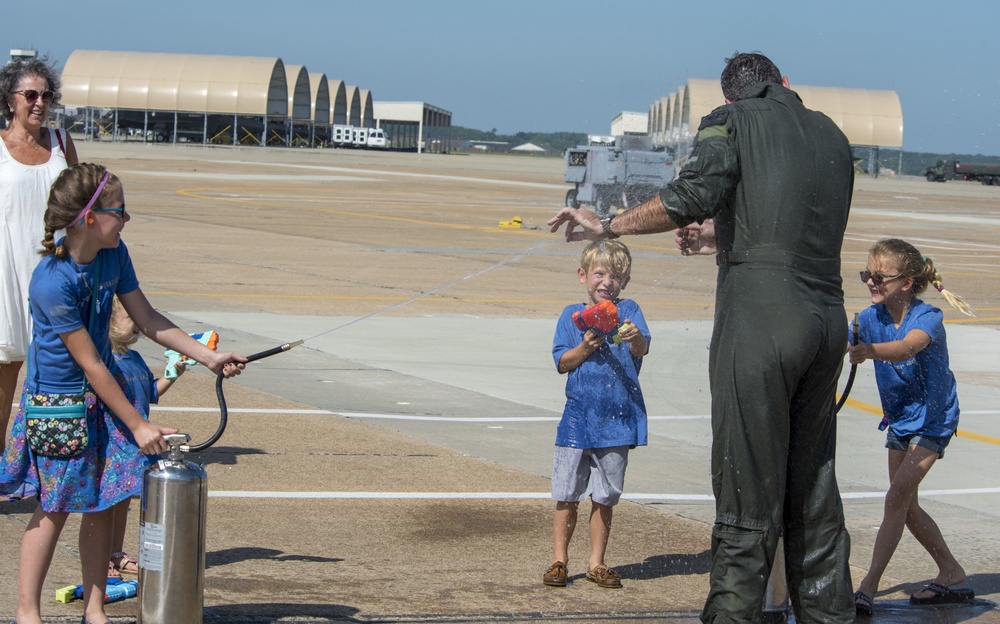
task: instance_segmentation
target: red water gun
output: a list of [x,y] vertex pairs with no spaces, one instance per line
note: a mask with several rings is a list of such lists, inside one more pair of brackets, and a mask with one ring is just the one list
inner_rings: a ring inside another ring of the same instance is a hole
[[611,300],[606,300],[574,313],[572,317],[574,322],[580,331],[594,330],[604,335],[611,335],[614,343],[620,343],[621,339],[618,333],[622,326],[618,314],[616,305]]

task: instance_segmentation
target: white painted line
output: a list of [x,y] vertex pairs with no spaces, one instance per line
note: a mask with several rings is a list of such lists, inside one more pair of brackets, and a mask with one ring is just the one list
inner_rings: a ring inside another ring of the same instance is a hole
[[[933,496],[967,495],[976,494],[996,494],[1000,493],[1000,487],[992,488],[974,488],[947,490],[919,490],[920,497]],[[846,499],[884,498],[886,492],[867,492],[845,493],[841,492],[841,498]]]
[[[560,416],[532,417],[458,417],[436,416],[416,416],[410,415],[337,412],[342,415],[349,418],[424,421],[453,422],[555,422],[560,421]],[[681,415],[677,416],[648,416],[646,420],[701,420],[710,419],[710,415]]]
[[[292,414],[313,415],[318,414],[333,415],[338,413],[333,411],[317,409],[270,409],[248,408],[227,408],[228,414],[239,413],[272,414]],[[151,411],[175,412],[218,413],[220,407],[179,407],[151,406]]]
[[557,422],[561,419],[557,416],[549,417],[457,417],[435,416],[423,416],[392,414],[381,414],[341,412],[339,413],[347,418],[368,419],[446,422],[477,422],[484,423],[507,422]]
[[1000,224],[1000,219],[988,217],[981,217],[934,213],[898,210],[889,210],[853,207],[851,211],[854,214],[862,214],[870,216],[878,216],[896,219],[909,219],[921,221],[955,223],[996,226]]
[[[437,416],[423,416],[399,414],[384,414],[345,412],[317,409],[288,409],[228,408],[227,413],[310,415],[339,415],[349,418],[418,421],[491,423],[496,422],[556,422],[560,421],[560,416],[520,417],[459,417]],[[191,407],[169,407],[153,406],[151,411],[174,412],[188,412],[205,413],[218,412],[219,408]],[[680,415],[676,416],[649,416],[646,420],[661,421],[692,420],[705,420],[710,419],[710,415]]]
[[[243,491],[210,491],[208,496],[222,498],[269,499],[551,499],[550,492],[265,492]],[[622,498],[635,500],[713,501],[714,497],[709,495],[658,494],[624,494]]]
[[[266,499],[452,499],[548,499],[552,496],[547,492],[538,493],[526,492],[269,492],[247,491],[210,491],[208,496],[220,498]],[[662,494],[626,493],[621,498],[636,501],[714,501],[713,495],[683,494]],[[984,494],[1000,494],[999,488],[975,488],[951,490],[931,490],[919,492],[923,496],[938,496]],[[865,492],[841,493],[842,499],[884,499],[885,492]]]
[[550,498],[550,493],[478,492],[461,493],[453,492],[264,492],[242,491],[210,491],[208,496],[222,498],[275,499],[427,499],[527,499]]

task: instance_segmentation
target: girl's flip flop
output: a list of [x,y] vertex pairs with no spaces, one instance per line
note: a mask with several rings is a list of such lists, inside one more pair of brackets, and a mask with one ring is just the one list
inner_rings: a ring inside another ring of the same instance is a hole
[[[932,582],[919,592],[917,592],[910,597],[910,603],[916,605],[933,605],[962,603],[971,600],[975,597],[973,590],[966,588],[959,588],[953,589],[937,583]],[[932,592],[931,596],[918,597],[917,594],[926,591]]]

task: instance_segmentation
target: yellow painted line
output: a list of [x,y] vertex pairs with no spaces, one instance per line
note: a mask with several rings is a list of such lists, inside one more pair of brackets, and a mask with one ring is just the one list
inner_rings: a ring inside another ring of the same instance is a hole
[[966,318],[952,319],[944,321],[947,324],[964,324],[985,323],[983,322],[991,323],[1000,322],[1000,317],[977,317],[975,318]]
[[[882,418],[884,415],[882,409],[879,407],[863,402],[848,397],[848,398],[845,402],[845,406],[849,406],[858,410],[867,412]],[[838,395],[838,402],[840,397]]]
[[[864,402],[849,398],[845,401],[845,405],[874,415],[882,418],[884,414],[881,408]],[[1000,438],[975,433],[960,429],[956,431],[956,436],[1000,446]]]
[[993,437],[975,433],[966,431],[961,429],[955,432],[957,436],[995,445],[1000,445],[1000,438]]

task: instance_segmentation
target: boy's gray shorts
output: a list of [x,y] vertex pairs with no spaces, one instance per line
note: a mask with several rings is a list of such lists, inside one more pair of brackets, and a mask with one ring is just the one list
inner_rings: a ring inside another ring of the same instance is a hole
[[554,454],[552,484],[552,499],[562,502],[579,502],[589,495],[594,502],[607,506],[615,506],[622,495],[625,473],[628,461],[629,446],[594,449],[582,449],[560,446],[556,446]]

